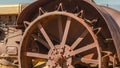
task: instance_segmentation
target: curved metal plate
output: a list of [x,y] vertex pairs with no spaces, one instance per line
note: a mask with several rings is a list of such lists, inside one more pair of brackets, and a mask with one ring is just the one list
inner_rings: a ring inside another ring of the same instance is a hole
[[[117,50],[117,54],[120,61],[120,53],[119,55],[120,51],[120,45],[119,47],[120,43],[120,26],[118,22],[120,21],[115,17],[117,13],[120,14],[118,12],[114,11],[116,12],[115,16],[114,14],[110,14],[113,12],[110,10],[105,10],[99,6],[94,3],[87,0],[80,0],[82,1],[78,1],[84,3],[83,5],[82,3],[82,8],[84,5],[88,5],[85,7],[84,8],[90,9],[88,10],[92,12],[93,11],[95,12],[93,13],[99,14],[95,16],[97,17],[97,16],[103,20],[101,24],[103,23],[107,24],[102,26],[105,26],[103,27],[107,29],[108,27],[108,30],[106,31],[110,32],[108,35],[112,36],[115,46],[116,50]],[[17,21],[18,26],[22,25],[24,20],[25,21],[28,20],[26,21],[31,21],[32,19],[35,15],[33,15],[37,12],[38,12],[39,7],[46,4],[50,2],[54,2],[54,0],[37,0],[37,1],[31,4],[23,10],[23,11],[20,15],[18,19],[18,23]]]

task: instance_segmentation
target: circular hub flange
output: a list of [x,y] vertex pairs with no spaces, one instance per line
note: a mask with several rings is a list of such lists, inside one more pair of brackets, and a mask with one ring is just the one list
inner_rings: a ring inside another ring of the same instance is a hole
[[55,48],[54,48],[50,50],[48,56],[49,54],[49,59],[47,63],[47,66],[49,66],[49,68],[57,67],[62,68],[69,68],[69,66],[73,66],[71,64],[72,60],[72,56],[70,56],[70,52],[73,50],[67,45],[66,45],[63,47],[60,46],[62,45],[56,45]]

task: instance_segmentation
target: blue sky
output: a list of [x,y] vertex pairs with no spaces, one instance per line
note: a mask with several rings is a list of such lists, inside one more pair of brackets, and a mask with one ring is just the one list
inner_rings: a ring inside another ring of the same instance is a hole
[[[23,3],[27,3],[35,1],[36,0],[0,0],[0,4],[14,4]],[[110,4],[115,5],[120,5],[120,0],[95,0],[95,2],[97,2],[99,4],[108,4],[106,3]]]
[[[93,0],[97,3],[103,5],[109,4],[109,6],[118,10],[120,10],[120,0]],[[0,0],[0,4],[17,4],[26,3],[30,3],[36,0]]]
[[0,0],[0,4],[14,4],[25,3],[29,3],[34,1],[36,0]]
[[105,4],[116,5],[120,5],[120,0],[93,0],[99,4]]
[[115,9],[120,11],[120,0],[93,0],[98,4],[107,6],[106,5],[108,4],[108,6]]

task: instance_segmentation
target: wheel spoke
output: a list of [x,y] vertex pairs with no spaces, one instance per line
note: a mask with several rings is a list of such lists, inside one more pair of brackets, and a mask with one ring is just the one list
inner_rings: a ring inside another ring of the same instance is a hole
[[24,21],[24,24],[30,25],[30,22],[26,21]]
[[24,26],[27,28],[30,24],[30,22],[26,21],[24,21]]
[[38,26],[41,32],[45,38],[48,43],[50,47],[50,48],[54,48],[54,46],[52,42],[49,37],[40,23],[39,22]]
[[67,20],[64,32],[61,44],[63,47],[65,45],[68,33],[70,26],[71,22],[71,18],[69,17],[68,16]]
[[91,49],[96,47],[96,44],[94,43],[87,45],[78,49],[73,51],[72,53],[71,51],[71,55],[75,55],[83,52]]
[[80,60],[85,63],[88,63],[99,64],[99,61],[94,59],[93,59],[81,58]]
[[88,31],[86,29],[77,40],[72,44],[71,48],[74,49],[84,38],[88,33]]
[[59,34],[60,42],[62,40],[63,32],[62,21],[60,16],[59,15],[58,24]]
[[26,52],[26,56],[31,57],[40,58],[44,59],[48,59],[48,55],[44,54],[36,53],[30,52]]
[[50,47],[47,42],[37,36],[38,35],[32,34],[32,37],[42,44],[47,48],[50,49]]

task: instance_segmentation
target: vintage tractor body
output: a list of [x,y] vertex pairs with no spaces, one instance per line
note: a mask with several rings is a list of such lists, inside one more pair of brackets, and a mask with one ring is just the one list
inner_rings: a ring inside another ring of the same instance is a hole
[[[81,68],[108,68],[119,67],[120,57],[120,45],[119,47],[120,41],[120,12],[117,11],[108,7],[96,5],[92,0],[38,0],[33,3],[27,6],[21,13],[18,18],[17,24],[13,27],[11,27],[18,31],[15,31],[17,32],[10,35],[13,35],[13,38],[9,37],[4,40],[4,49],[8,55],[9,56],[7,57],[12,56],[12,57],[16,55],[16,57],[18,60],[18,67],[21,68]],[[8,46],[10,42],[16,43],[9,46]],[[0,35],[4,34],[3,33],[2,30]],[[13,65],[16,65],[14,59],[14,63]]]

